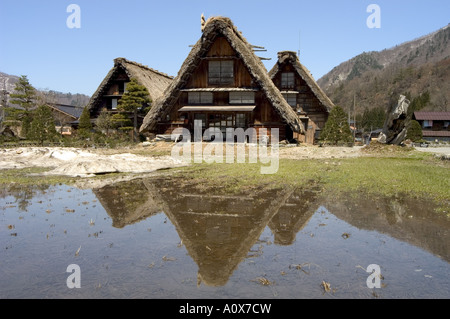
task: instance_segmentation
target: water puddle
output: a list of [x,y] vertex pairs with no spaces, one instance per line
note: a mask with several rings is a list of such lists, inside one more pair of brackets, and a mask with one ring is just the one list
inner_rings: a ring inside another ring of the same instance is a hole
[[[0,192],[0,298],[383,298],[450,298],[450,219],[433,204],[409,198],[367,198],[365,194],[337,197],[324,194],[317,189],[297,190],[290,189],[258,190],[240,194],[220,194],[204,185],[182,183],[176,179],[167,177],[139,179],[115,184],[96,189],[79,189],[63,185],[44,187],[20,187]],[[368,265],[376,265],[375,272],[368,270]],[[69,265],[77,265],[79,270],[73,270]],[[71,288],[77,282],[80,288]]]

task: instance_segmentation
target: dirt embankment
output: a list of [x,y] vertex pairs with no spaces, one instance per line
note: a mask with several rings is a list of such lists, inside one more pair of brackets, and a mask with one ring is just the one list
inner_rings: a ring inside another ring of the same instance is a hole
[[86,177],[93,176],[98,174],[115,173],[121,172],[128,173],[146,173],[161,169],[186,165],[169,156],[160,156],[156,157],[136,155],[129,152],[117,151],[115,154],[109,151],[98,149],[86,149],[54,147],[26,147],[24,148],[0,149],[0,169],[18,169],[30,167],[37,167],[52,168],[44,174]]

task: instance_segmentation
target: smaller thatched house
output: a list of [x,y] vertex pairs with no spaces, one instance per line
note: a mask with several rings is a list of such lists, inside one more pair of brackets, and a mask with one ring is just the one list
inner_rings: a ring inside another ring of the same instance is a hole
[[246,130],[250,127],[258,135],[266,129],[269,136],[274,128],[279,131],[279,140],[291,139],[304,131],[302,124],[294,110],[290,107],[270,78],[260,58],[255,55],[254,51],[255,47],[248,43],[229,18],[221,17],[212,17],[202,24],[202,35],[195,45],[182,65],[178,74],[160,99],[156,101],[145,118],[140,130],[144,133],[151,134],[171,134],[176,127],[183,127],[193,133],[195,121],[201,121],[203,130],[210,128],[219,129],[225,137],[228,128]]
[[118,101],[126,91],[126,85],[134,77],[140,84],[146,87],[149,92],[150,100],[154,101],[161,96],[163,92],[169,85],[172,81],[173,77],[143,65],[136,62],[130,61],[124,58],[116,58],[114,61],[114,66],[109,72],[101,83],[96,91],[91,98],[87,106],[90,111],[91,119],[97,118],[103,108],[107,109],[113,113],[117,112]]
[[72,135],[72,130],[78,126],[78,121],[83,111],[83,107],[68,105],[52,103],[47,104],[52,111],[55,122],[56,131],[64,135]]
[[270,71],[269,75],[273,82],[277,86],[288,103],[297,114],[305,127],[305,135],[299,135],[299,142],[304,142],[312,145],[318,138],[328,118],[329,112],[334,105],[319,86],[305,66],[301,64],[298,57],[295,52],[289,51],[283,51],[278,53],[278,61]]

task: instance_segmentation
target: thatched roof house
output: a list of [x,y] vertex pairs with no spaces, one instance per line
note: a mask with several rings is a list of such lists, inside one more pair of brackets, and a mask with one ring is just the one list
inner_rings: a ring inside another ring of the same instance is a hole
[[114,65],[101,83],[96,91],[91,98],[87,106],[90,110],[91,118],[95,118],[103,108],[114,111],[117,106],[118,101],[126,90],[126,84],[134,77],[140,84],[146,87],[149,92],[151,101],[154,101],[161,96],[163,92],[169,85],[172,81],[173,77],[143,65],[136,62],[130,61],[124,58],[116,58],[114,61]]
[[294,133],[302,134],[304,130],[303,126],[294,110],[288,104],[269,77],[266,69],[260,59],[254,54],[254,49],[236,28],[228,17],[214,17],[207,20],[202,27],[202,36],[194,46],[182,65],[178,74],[160,99],[155,101],[152,108],[145,118],[139,131],[160,134],[169,134],[177,127],[185,127],[192,131],[194,120],[202,120],[203,128],[218,127],[223,131],[225,127],[260,128],[267,128],[269,133],[271,128],[279,128],[280,138],[291,137]]
[[278,53],[278,59],[276,63],[269,73],[270,77],[291,106],[299,116],[303,123],[306,130],[303,142],[312,144],[316,140],[328,117],[328,113],[335,106],[319,86],[307,68],[301,64],[296,53],[291,51],[283,51]]
[[82,113],[84,108],[82,107],[53,103],[47,103],[51,110],[55,121],[56,130],[64,135],[72,135],[72,129],[77,127],[79,123],[79,119]]

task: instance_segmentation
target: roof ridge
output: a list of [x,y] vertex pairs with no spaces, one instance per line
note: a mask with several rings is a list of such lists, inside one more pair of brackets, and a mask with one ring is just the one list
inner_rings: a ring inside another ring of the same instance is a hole
[[164,76],[168,78],[173,79],[174,77],[169,75],[165,73],[150,67],[148,65],[144,65],[135,61],[132,61],[127,59],[123,57],[119,57],[115,59],[114,58],[114,63],[123,63],[123,62],[135,65],[139,67],[156,73],[160,75]]

